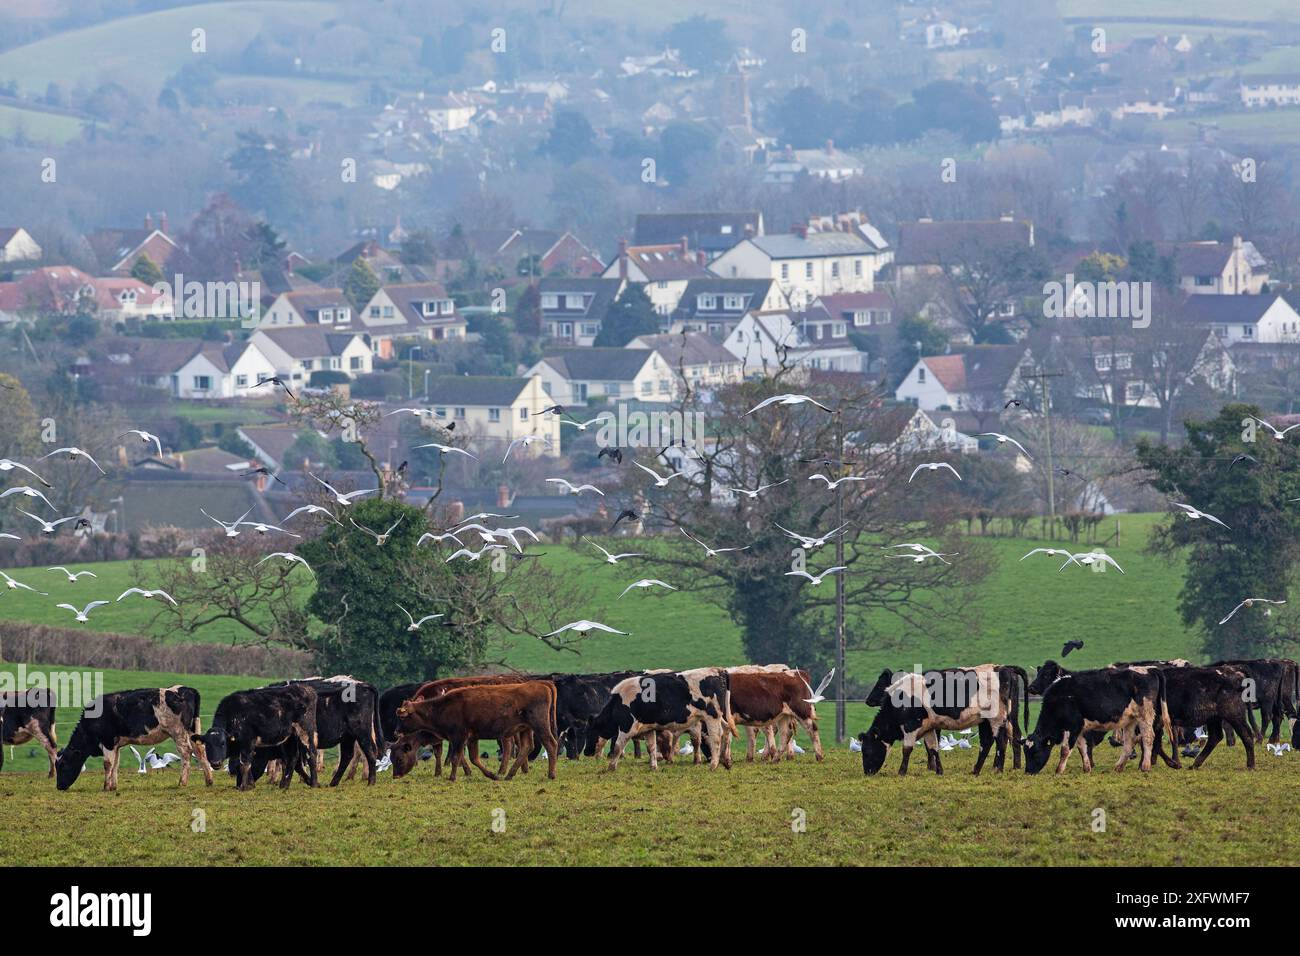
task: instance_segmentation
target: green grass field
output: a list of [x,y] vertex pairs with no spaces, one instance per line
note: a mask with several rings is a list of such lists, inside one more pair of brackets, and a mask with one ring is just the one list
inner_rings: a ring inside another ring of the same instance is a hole
[[0,138],[15,138],[20,134],[25,141],[60,145],[81,137],[83,122],[75,117],[0,104]]
[[[1086,776],[1076,761],[1063,778],[1017,773],[969,775],[974,756],[966,750],[946,754],[943,778],[915,770],[900,779],[895,755],[879,777],[864,778],[857,755],[833,746],[821,765],[806,756],[776,766],[738,761],[729,772],[679,763],[651,773],[645,760],[626,758],[613,775],[602,760],[560,761],[556,781],[545,780],[544,762],[511,782],[436,779],[427,763],[400,781],[382,773],[372,789],[357,781],[311,791],[298,781],[286,792],[260,784],[250,793],[238,793],[225,773],[210,790],[194,772],[186,789],[178,789],[176,770],[140,776],[123,766],[116,793],[103,794],[98,774],[85,775],[63,794],[41,775],[0,773],[0,862],[30,865],[708,865],[1276,865],[1292,862],[1300,850],[1300,830],[1278,825],[1282,795],[1300,781],[1300,756],[1262,757],[1255,773],[1243,771],[1241,748],[1220,748],[1201,771],[1157,769],[1143,776],[1132,763],[1121,775],[1101,768]],[[1093,831],[1098,809],[1105,812],[1105,832]],[[792,826],[802,816],[805,832]]]

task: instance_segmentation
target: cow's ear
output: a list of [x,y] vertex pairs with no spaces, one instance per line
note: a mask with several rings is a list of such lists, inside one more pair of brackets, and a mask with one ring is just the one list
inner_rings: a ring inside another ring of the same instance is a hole
[[195,744],[202,744],[204,741],[202,735],[191,734],[191,742]]

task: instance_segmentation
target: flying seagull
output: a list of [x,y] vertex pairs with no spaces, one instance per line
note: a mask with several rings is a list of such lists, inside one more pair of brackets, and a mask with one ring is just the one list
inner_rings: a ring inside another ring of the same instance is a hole
[[256,476],[263,476],[268,477],[287,487],[287,483],[273,473],[265,465],[260,467],[250,468],[242,472],[239,476],[244,479],[250,479]]
[[118,603],[131,594],[139,594],[145,599],[153,599],[157,597],[161,597],[174,606],[178,603],[167,593],[160,589],[143,589],[136,587],[132,587],[123,592],[117,599]]
[[1068,656],[1073,650],[1083,649],[1084,644],[1083,640],[1074,639],[1064,643],[1061,653],[1062,657]]
[[620,559],[633,557],[644,556],[643,554],[637,553],[625,553],[614,555],[602,546],[588,538],[584,538],[591,544],[599,550],[605,555],[605,562],[609,564],[617,564]]
[[314,571],[305,559],[298,555],[290,552],[272,552],[258,561],[255,566],[263,563],[273,558],[281,558],[291,562],[301,564],[315,577]]
[[16,510],[41,524],[43,533],[48,534],[54,534],[58,526],[66,522],[83,520],[81,515],[74,515],[57,519],[54,521],[47,521],[22,509],[16,509]]
[[441,454],[456,453],[464,455],[469,458],[478,461],[476,456],[464,449],[436,442],[432,442],[415,446],[414,449],[434,448],[438,449]]
[[1248,454],[1243,453],[1235,456],[1230,463],[1229,468],[1230,469],[1239,463],[1245,462],[1249,462],[1253,464],[1258,464],[1258,460],[1254,457]]
[[240,533],[238,528],[251,513],[253,509],[251,508],[235,521],[230,523],[224,522],[208,513],[201,507],[200,512],[215,522],[222,526],[225,531],[225,536],[229,538],[237,537]]
[[805,549],[816,549],[825,545],[830,538],[848,527],[847,523],[819,537],[801,535],[774,523],[776,527],[793,539],[798,540]]
[[301,537],[301,535],[288,531],[280,527],[263,522],[246,521],[240,520],[239,524],[247,525],[260,535],[264,535],[269,531],[273,531],[286,534],[295,537]]
[[960,475],[952,465],[946,462],[935,462],[933,463],[922,463],[916,467],[909,478],[909,484],[915,478],[916,474],[923,470],[934,472],[946,467],[949,470],[956,476],[958,480],[962,480]]
[[1071,563],[1078,564],[1082,566],[1089,566],[1099,563],[1113,565],[1122,575],[1124,573],[1121,567],[1110,556],[1100,552],[1088,552],[1070,555],[1065,563],[1058,569],[1058,573]]
[[27,497],[38,498],[45,502],[51,509],[55,509],[53,505],[43,493],[36,489],[26,485],[11,487],[0,494],[0,499],[6,498],[15,494],[21,494]]
[[1032,460],[1030,455],[1020,442],[1011,437],[1001,433],[992,432],[990,433],[979,433],[973,437],[994,437],[999,445],[1009,443],[1014,445],[1024,454],[1026,458]]
[[134,435],[138,436],[143,444],[153,443],[160,458],[163,454],[159,437],[145,430],[131,429],[117,436],[116,440],[120,440],[128,435]]
[[421,535],[417,542],[417,548],[427,540],[431,540],[440,543],[449,538],[454,541],[459,545],[463,544],[454,532],[439,533],[427,532]]
[[295,509],[282,519],[282,523],[286,523],[297,515],[305,513],[310,514],[322,514],[335,523],[341,524],[329,509],[318,505],[308,504]]
[[503,458],[502,463],[504,464],[515,447],[522,444],[526,449],[536,442],[541,441],[548,445],[551,444],[549,437],[536,435],[529,435],[527,436],[522,436],[511,441]]
[[583,637],[592,630],[597,630],[605,632],[627,636],[628,632],[619,631],[600,623],[583,619],[563,626],[543,636],[548,637],[554,636],[567,631],[572,631]]
[[960,553],[940,553],[929,550],[916,554],[893,554],[887,556],[893,558],[902,558],[907,559],[919,564],[923,563],[928,559],[933,557],[938,559],[945,564],[952,564],[943,559],[950,556],[956,556]]
[[566,418],[561,418],[560,425],[570,425],[576,428],[580,432],[585,432],[590,426],[599,422],[614,419],[613,415],[606,413],[584,422],[580,422]]
[[620,598],[634,588],[640,588],[661,587],[673,591],[679,590],[678,589],[658,579],[641,579],[627,586],[619,596]]
[[48,596],[46,592],[40,592],[35,588],[18,581],[5,572],[0,571],[0,576],[4,579],[7,589],[11,590],[20,589],[24,589],[44,596]]
[[1015,399],[1009,399],[1004,405],[1004,410],[1005,410],[1011,407],[1021,407],[1023,403],[1019,400]]
[[1063,556],[1070,557],[1071,553],[1066,549],[1044,548],[1035,548],[1022,557],[1019,561],[1022,561],[1029,557],[1040,553],[1048,555],[1049,557],[1058,556]]
[[1275,440],[1282,441],[1288,432],[1300,427],[1300,423],[1293,424],[1284,429],[1280,430],[1268,422],[1253,416],[1251,416],[1254,420],[1268,429],[1272,433]]
[[486,553],[505,550],[505,546],[498,544],[485,544],[481,550],[477,552],[472,551],[467,548],[462,548],[452,554],[447,558],[445,563],[449,563],[462,555],[472,561],[476,561],[482,558]]
[[401,413],[411,413],[420,416],[430,415],[430,409],[403,407],[385,413],[383,417],[387,417]]
[[73,573],[63,566],[54,566],[46,569],[49,571],[59,571],[66,575],[69,583],[75,583],[82,576],[88,576],[94,578],[98,577],[94,572],[86,570]]
[[1184,509],[1188,518],[1193,519],[1205,518],[1214,523],[1218,524],[1228,530],[1232,530],[1227,525],[1218,518],[1208,513],[1200,511],[1192,506],[1178,502],[1170,502],[1173,506]]
[[444,615],[440,613],[427,615],[417,620],[400,604],[396,606],[408,617],[409,623],[406,631],[413,632],[418,631],[423,624],[431,620],[443,617]]
[[782,394],[767,398],[745,413],[747,415],[773,404],[790,405],[797,405],[805,403],[810,403],[829,413],[831,409],[808,396],[800,394]]
[[379,533],[369,528],[358,523],[349,516],[349,520],[353,526],[367,534],[375,539],[377,545],[382,546],[388,541],[391,535],[404,518],[404,515],[400,515],[398,519],[383,533]]
[[673,472],[664,477],[654,470],[633,460],[632,464],[648,474],[654,479],[654,483],[656,487],[661,488],[667,487],[669,483],[673,478],[684,475],[684,472]]
[[684,529],[678,529],[689,539],[705,549],[707,557],[712,557],[725,552],[737,552],[747,550],[752,546],[721,548],[712,548],[699,539],[692,535]]
[[76,622],[88,623],[88,615],[90,611],[97,607],[110,604],[111,602],[103,600],[89,602],[85,607],[80,610],[71,604],[63,603],[56,605],[57,608],[66,609],[74,612]]
[[835,673],[835,668],[832,668],[829,673],[825,675],[815,690],[810,686],[806,680],[803,681],[810,692],[810,697],[804,700],[806,703],[815,704],[825,700],[824,693],[825,689],[830,685]]
[[[1287,603],[1286,600],[1274,600],[1258,598],[1247,598],[1241,602],[1223,619],[1218,623],[1221,625],[1225,623],[1233,617],[1240,609],[1252,607],[1256,603],[1272,605],[1283,605]],[[1265,608],[1265,615],[1271,614],[1271,608]]]
[[800,576],[805,578],[811,582],[813,586],[820,585],[827,576],[843,570],[847,570],[847,566],[837,566],[826,569],[818,575],[814,575],[804,570],[798,570],[785,572],[785,576]]
[[547,478],[544,482],[555,484],[562,487],[564,492],[569,495],[577,496],[586,490],[593,491],[602,496],[605,493],[592,484],[584,484],[576,486],[567,480],[562,478]]
[[1086,483],[1086,479],[1082,476],[1075,472],[1065,468],[1058,466],[1054,468],[1054,472],[1066,478],[1074,478]]
[[509,515],[496,513],[481,512],[470,516],[462,518],[458,524],[461,528],[469,523],[485,519],[512,519],[520,517],[516,514]]
[[820,473],[816,473],[809,476],[809,480],[814,480],[819,479],[825,482],[828,490],[835,490],[842,482],[858,482],[870,480],[865,476],[848,475],[833,481],[826,476]]
[[7,458],[4,458],[0,460],[0,471],[7,472],[14,469],[18,469],[26,472],[34,477],[46,488],[52,487],[48,481],[43,478],[27,466]]
[[787,483],[790,479],[784,479],[778,482],[760,485],[758,488],[752,490],[741,488],[729,488],[730,491],[736,494],[745,496],[752,500],[756,500],[760,493],[771,488]]
[[309,473],[307,474],[333,494],[336,502],[342,506],[348,506],[352,504],[352,499],[356,498],[362,495],[376,492],[379,489],[364,489],[351,491],[345,494],[340,492],[331,485],[313,474]]
[[256,383],[248,388],[255,388],[267,385],[273,385],[282,388],[287,395],[297,404],[297,398],[286,383],[281,380],[277,375],[265,378],[259,379]]

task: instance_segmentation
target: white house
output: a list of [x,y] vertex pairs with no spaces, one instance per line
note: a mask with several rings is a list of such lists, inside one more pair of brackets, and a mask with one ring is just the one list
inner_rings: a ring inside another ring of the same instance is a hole
[[543,390],[551,401],[547,404],[582,405],[593,399],[616,400],[622,399],[649,402],[671,402],[675,395],[674,374],[671,367],[654,348],[581,348],[560,350],[547,354],[526,373],[539,376]]
[[395,340],[408,339],[429,341],[450,340],[464,340],[467,328],[466,321],[457,310],[455,302],[439,282],[420,282],[382,286],[361,311],[357,330],[369,335],[372,351],[381,358],[392,358],[395,353]]
[[488,376],[439,376],[430,378],[427,402],[436,420],[456,422],[456,434],[469,436],[469,447],[482,457],[497,455],[504,457],[511,441],[520,437],[536,436],[546,440],[528,446],[518,445],[510,454],[512,462],[516,457],[555,456],[560,454],[560,416],[540,414],[542,410],[555,403],[544,391],[541,378],[531,373],[523,378]]
[[1206,295],[1258,295],[1269,280],[1266,261],[1251,242],[1245,241],[1239,236],[1234,236],[1231,242],[1203,241],[1166,244],[1157,244],[1157,251],[1172,258],[1180,288],[1186,293]]
[[676,308],[690,281],[710,277],[710,271],[701,263],[705,256],[689,250],[686,240],[677,243],[660,245],[631,246],[621,241],[618,254],[602,274],[602,278],[636,283],[642,285],[656,311],[661,315],[669,316]]
[[274,366],[276,375],[299,385],[309,384],[313,371],[341,371],[353,378],[372,371],[372,353],[361,335],[355,332],[331,331],[319,326],[303,326],[290,328],[258,328],[248,342],[258,348]]
[[710,263],[710,272],[722,278],[775,279],[796,310],[801,310],[819,296],[848,292],[870,292],[874,287],[875,272],[879,267],[878,251],[860,236],[852,233],[831,231],[802,234],[767,235],[747,238]]
[[896,389],[895,397],[898,401],[911,403],[923,410],[984,411],[1002,407],[1005,402],[1021,391],[1023,371],[1032,363],[1028,350],[1022,345],[970,346],[960,352],[943,355],[921,357]]
[[188,399],[212,399],[250,397],[259,393],[247,391],[259,381],[276,374],[274,363],[252,342],[227,344],[206,343],[170,376],[170,390],[173,397]]
[[257,328],[278,328],[311,325],[350,328],[354,317],[351,304],[342,290],[337,288],[311,288],[281,293],[261,314],[257,323]]
[[0,263],[21,262],[33,262],[39,260],[42,256],[42,248],[23,227],[0,227]]
[[675,333],[682,331],[707,333],[718,341],[725,339],[748,311],[771,312],[789,310],[792,305],[777,281],[769,278],[753,279],[723,279],[710,277],[689,282],[672,316],[669,331]]
[[1251,108],[1300,105],[1300,74],[1261,74],[1252,76],[1243,76],[1240,81],[1240,99],[1243,106]]
[[1261,295],[1191,295],[1182,304],[1181,314],[1186,321],[1209,328],[1227,345],[1242,343],[1275,343],[1296,341],[1300,331],[1300,314],[1280,292]]
[[717,340],[707,334],[696,332],[683,332],[672,334],[646,335],[634,337],[625,347],[636,349],[651,349],[657,352],[669,368],[674,382],[675,391],[679,396],[686,384],[695,392],[708,392],[717,387],[742,381],[744,372],[743,363]]
[[543,337],[557,344],[591,346],[600,331],[604,315],[612,303],[622,294],[627,283],[618,279],[547,276],[538,283]]
[[741,361],[745,376],[768,374],[784,365],[810,370],[865,372],[868,356],[846,341],[831,340],[820,342],[810,337],[803,325],[800,314],[785,312],[760,314],[751,312],[745,315],[723,342],[723,346]]

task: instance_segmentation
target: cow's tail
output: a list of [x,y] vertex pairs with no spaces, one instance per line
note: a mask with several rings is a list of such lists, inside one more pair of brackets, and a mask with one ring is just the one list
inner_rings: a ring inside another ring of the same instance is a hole
[[[1167,703],[1167,687],[1165,674],[1162,668],[1156,668],[1155,672],[1157,676],[1158,688],[1158,719],[1164,724],[1164,730],[1169,736],[1171,749],[1175,758],[1177,757],[1174,726],[1169,713]],[[1159,748],[1161,732],[1158,727],[1155,736],[1155,746]]]
[[371,731],[376,753],[381,757],[384,755],[380,752],[385,748],[386,743],[380,718],[380,694],[378,688],[372,688],[373,693],[372,700],[372,712]]
[[550,696],[550,705],[549,709],[550,717],[550,731],[557,743],[557,748],[560,737],[558,725],[557,712],[558,688],[556,688],[553,682],[550,682],[551,691]]
[[200,714],[201,712],[201,696],[198,688],[188,688],[193,697],[193,708],[194,710],[192,722],[191,732],[195,734],[201,734]]
[[1018,677],[1021,683],[1020,689],[1022,696],[1023,722],[1021,732],[1022,737],[1028,736],[1030,731],[1029,680],[1026,669],[1019,666],[1011,666],[1010,670]]

